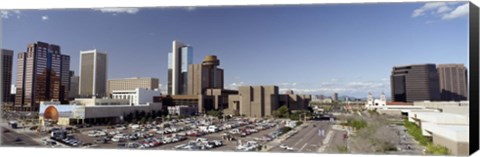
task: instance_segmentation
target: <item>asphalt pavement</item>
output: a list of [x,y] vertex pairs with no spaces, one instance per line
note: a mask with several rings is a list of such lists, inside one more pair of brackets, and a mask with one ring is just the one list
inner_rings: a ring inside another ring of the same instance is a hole
[[[301,130],[297,133],[284,141],[281,143],[293,148],[293,150],[287,150],[283,148],[280,148],[280,146],[277,146],[270,150],[272,152],[317,152],[319,148],[323,145],[322,143],[327,134],[327,132],[331,130],[331,126],[329,125],[328,121],[309,121],[310,124],[306,127]],[[320,128],[324,130],[324,136],[322,136],[319,132]]]
[[41,144],[35,141],[33,135],[26,133],[18,133],[10,128],[2,127],[2,130],[5,129],[11,130],[9,131],[4,133],[4,132],[1,133],[2,141],[1,145],[4,146],[41,146]]

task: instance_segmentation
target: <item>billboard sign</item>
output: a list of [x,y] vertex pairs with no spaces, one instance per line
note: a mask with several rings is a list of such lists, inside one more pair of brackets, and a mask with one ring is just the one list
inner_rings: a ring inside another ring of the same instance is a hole
[[58,113],[59,117],[64,118],[70,118],[81,119],[85,118],[85,107],[80,105],[62,104],[40,104],[39,116],[44,116],[45,113],[48,108],[51,107],[55,108]]

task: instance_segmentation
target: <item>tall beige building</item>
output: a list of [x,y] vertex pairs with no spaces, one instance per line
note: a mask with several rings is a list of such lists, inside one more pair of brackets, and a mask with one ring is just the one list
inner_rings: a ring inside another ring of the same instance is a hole
[[146,77],[134,77],[132,78],[114,79],[108,80],[108,93],[111,94],[113,90],[134,90],[137,88],[141,88],[151,90],[158,89],[159,87],[159,80],[158,78]]
[[102,97],[107,96],[107,55],[106,53],[95,50],[80,51],[80,65],[79,92],[79,96],[84,97],[89,97],[93,96]]
[[306,110],[311,99],[311,95],[296,95],[292,93],[286,94],[279,94],[279,90],[278,86],[240,86],[237,95],[232,94],[228,95],[228,109],[223,110],[227,114],[240,115],[244,115],[250,117],[258,117],[273,116],[272,113],[276,110],[282,106],[287,106],[291,110]]
[[437,70],[439,75],[440,89],[440,96],[442,100],[448,101],[453,100],[458,101],[463,100],[467,100],[468,96],[467,71],[466,67],[462,64],[441,64],[437,65]]
[[188,95],[200,95],[205,94],[206,89],[223,89],[224,79],[223,75],[224,73],[223,69],[217,67],[220,63],[216,56],[212,55],[207,55],[204,59],[201,64],[189,64],[188,81]]

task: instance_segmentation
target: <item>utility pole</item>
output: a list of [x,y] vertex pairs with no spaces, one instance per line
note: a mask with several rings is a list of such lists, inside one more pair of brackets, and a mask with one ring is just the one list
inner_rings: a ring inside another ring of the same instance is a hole
[[307,120],[306,115],[306,111],[304,114],[304,122],[308,121]]

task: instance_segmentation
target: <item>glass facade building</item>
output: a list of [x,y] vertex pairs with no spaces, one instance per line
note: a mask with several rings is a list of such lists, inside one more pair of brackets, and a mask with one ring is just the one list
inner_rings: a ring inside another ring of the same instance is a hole
[[393,67],[391,77],[391,83],[392,97],[393,101],[407,102],[420,101],[426,101],[424,100],[432,101],[436,101],[440,100],[439,77],[435,64],[419,64],[413,65],[401,66]]
[[189,64],[193,64],[193,48],[182,43],[177,41],[173,41],[172,46],[172,52],[168,54],[168,81],[167,85],[169,95],[186,95],[188,91],[188,78]]
[[11,50],[1,49],[1,53],[2,73],[1,75],[2,79],[2,95],[0,95],[2,98],[2,102],[12,102],[11,94],[10,94],[12,78],[12,67],[13,55],[13,51]]
[[48,101],[52,100],[65,101],[69,91],[68,84],[70,80],[68,72],[69,72],[70,58],[69,56],[60,54],[60,46],[41,42],[37,42],[28,45],[27,52],[22,52],[18,54],[17,67],[17,89],[14,110],[33,111],[38,111],[38,106],[41,101]]

